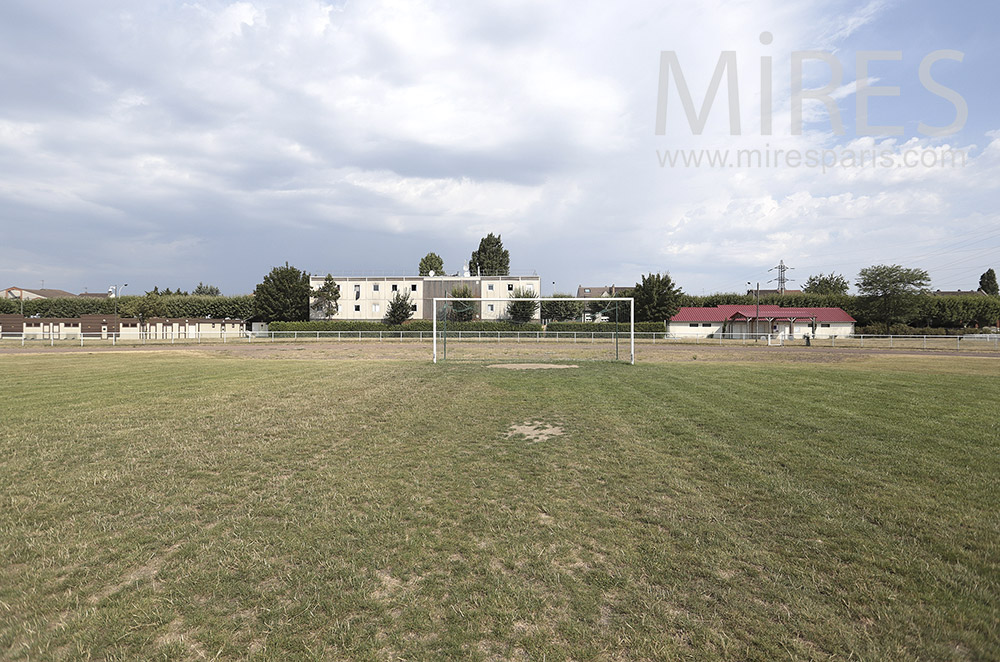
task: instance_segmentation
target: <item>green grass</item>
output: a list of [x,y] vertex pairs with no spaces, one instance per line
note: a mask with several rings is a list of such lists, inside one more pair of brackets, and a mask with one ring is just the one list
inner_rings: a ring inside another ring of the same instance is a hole
[[[1000,435],[995,380],[910,359],[902,370],[865,365],[682,362],[638,365],[586,364],[577,369],[516,372],[469,363],[228,357],[207,351],[0,357],[0,659],[481,659],[995,659],[1000,656]],[[508,430],[532,420],[561,428],[563,433],[538,442]]]

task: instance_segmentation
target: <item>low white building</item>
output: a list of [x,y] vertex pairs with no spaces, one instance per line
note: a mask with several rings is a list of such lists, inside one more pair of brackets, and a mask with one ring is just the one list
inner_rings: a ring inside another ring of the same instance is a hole
[[795,308],[766,305],[750,305],[721,305],[713,307],[682,307],[669,322],[668,333],[678,337],[703,337],[719,334],[774,334],[783,338],[802,337],[807,334],[816,337],[846,336],[853,334],[856,320],[840,308],[825,307],[811,308]]
[[[384,317],[390,302],[397,293],[409,296],[413,319],[433,319],[433,299],[450,296],[454,289],[464,286],[468,287],[475,298],[510,298],[518,288],[529,291],[535,296],[540,296],[540,276],[442,276],[367,277],[333,276],[340,292],[337,313],[329,318],[312,307],[316,299],[310,298],[310,318],[317,320],[325,319],[340,320],[381,321]],[[477,316],[483,320],[500,320],[506,317],[507,304],[502,301],[483,302]],[[313,292],[324,285],[326,276],[311,276],[310,283]],[[540,321],[540,306],[534,318]]]

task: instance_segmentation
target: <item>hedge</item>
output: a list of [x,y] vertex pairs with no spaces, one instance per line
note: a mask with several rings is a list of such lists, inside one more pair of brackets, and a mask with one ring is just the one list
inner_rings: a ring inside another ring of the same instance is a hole
[[[253,312],[253,297],[248,295],[227,297],[197,296],[192,295],[184,296],[167,295],[161,297],[167,318],[226,318],[248,320]],[[24,314],[29,317],[34,316],[45,318],[73,318],[89,314],[112,315],[115,310],[115,298],[93,298],[89,297],[75,298],[65,298],[24,300]],[[0,314],[18,314],[21,309],[21,301],[16,299],[0,299]],[[128,303],[142,297],[131,295],[118,298],[118,311],[121,315]]]
[[[546,332],[581,332],[588,333],[601,332],[610,333],[616,330],[615,322],[550,322],[546,328]],[[643,332],[664,333],[666,329],[664,322],[636,322],[635,327],[635,332]],[[618,323],[618,331],[627,333],[629,329],[628,321]]]
[[[269,331],[281,332],[296,331],[354,332],[361,331],[407,331],[414,332],[425,331],[429,332],[433,330],[433,320],[412,320],[400,325],[390,325],[375,321],[325,320],[315,320],[303,322],[273,322],[268,325]],[[455,331],[508,332],[512,331],[535,332],[543,330],[540,324],[518,324],[511,322],[482,321],[460,322],[447,322],[447,331]],[[444,329],[444,323],[439,321],[439,329]]]

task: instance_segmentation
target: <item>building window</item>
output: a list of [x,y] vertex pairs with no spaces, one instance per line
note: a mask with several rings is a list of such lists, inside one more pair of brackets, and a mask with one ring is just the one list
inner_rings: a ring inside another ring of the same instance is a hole
[[513,283],[509,283],[507,286],[508,291],[512,291],[514,290],[514,286]]
[[398,285],[396,284],[392,284],[391,287],[391,291],[393,292],[397,292],[398,290]]
[[495,308],[494,309],[494,304],[488,304],[488,312],[494,312]]
[[490,291],[494,291],[494,285],[492,284],[488,284],[487,288],[489,292]]
[[589,288],[585,288],[584,291],[585,293],[589,294],[591,291],[591,289]]
[[417,285],[415,284],[411,284],[411,290],[412,292],[416,292],[417,290]]
[[373,304],[373,312],[375,313],[379,313],[380,311],[380,305],[378,304]]
[[379,284],[375,283],[377,284],[373,284],[373,292],[379,292]]
[[360,285],[358,284],[357,283],[354,287],[355,299],[358,300],[360,299],[361,289]]
[[697,327],[700,325],[697,323],[689,323],[689,327]]
[[354,311],[356,312],[360,312],[360,305],[356,304],[354,307]]
[[417,305],[415,304],[411,304],[411,310],[412,312],[416,312],[417,310]]
[[702,323],[702,327],[710,327],[714,325],[711,323]]
[[829,323],[821,323],[820,326],[826,328],[828,328],[832,325]]

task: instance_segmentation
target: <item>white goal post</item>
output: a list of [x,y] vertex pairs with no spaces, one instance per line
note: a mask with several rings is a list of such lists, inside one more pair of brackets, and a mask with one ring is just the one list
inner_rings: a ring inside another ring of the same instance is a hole
[[624,301],[629,302],[629,312],[630,364],[635,365],[635,321],[634,298],[628,297],[593,297],[589,298],[569,297],[545,297],[523,298],[507,297],[509,298],[493,297],[488,298],[434,297],[433,302],[432,316],[433,322],[433,363],[438,363],[438,302],[471,302],[475,303],[492,302],[499,302],[506,303],[522,301],[532,301],[538,303],[540,307],[543,302],[549,301],[562,302],[579,301],[593,304],[598,303]]

